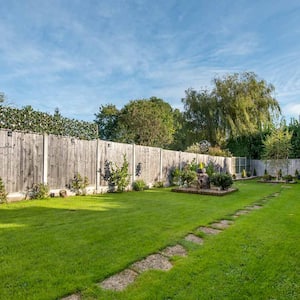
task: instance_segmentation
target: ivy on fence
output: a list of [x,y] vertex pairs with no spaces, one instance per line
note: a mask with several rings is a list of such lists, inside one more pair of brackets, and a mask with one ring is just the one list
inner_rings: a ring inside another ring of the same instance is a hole
[[0,105],[0,128],[14,130],[18,130],[26,132],[43,133],[65,136],[70,136],[82,139],[91,140],[98,137],[97,124],[90,122],[74,120],[63,117],[57,112],[53,115],[33,110],[32,106],[26,106],[21,109]]

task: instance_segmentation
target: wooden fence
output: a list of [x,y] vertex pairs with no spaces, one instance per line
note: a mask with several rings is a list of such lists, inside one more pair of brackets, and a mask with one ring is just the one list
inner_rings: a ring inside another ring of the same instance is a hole
[[87,176],[91,187],[97,191],[101,191],[108,184],[101,175],[104,171],[106,163],[110,161],[120,166],[123,162],[123,157],[125,154],[129,164],[129,171],[131,178],[131,183],[138,179],[142,179],[149,185],[153,184],[157,181],[162,181],[168,184],[170,172],[173,168],[178,167],[182,168],[185,164],[195,159],[197,163],[201,162],[206,163],[212,161],[220,166],[224,170],[234,173],[235,158],[213,157],[206,155],[166,150],[159,148],[142,146],[131,144],[127,144],[98,140],[80,140],[75,138],[50,135],[45,135],[4,130],[0,130],[0,175],[8,193],[23,192],[36,183],[43,183],[48,184],[51,189],[63,189],[69,184],[74,176],[77,172],[83,176]]

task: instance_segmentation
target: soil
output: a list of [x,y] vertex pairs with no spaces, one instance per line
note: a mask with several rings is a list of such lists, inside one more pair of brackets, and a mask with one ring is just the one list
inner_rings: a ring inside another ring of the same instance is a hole
[[199,189],[192,187],[177,187],[179,188],[174,188],[170,191],[175,192],[188,193],[206,195],[222,196],[235,192],[239,190],[235,188],[230,188],[226,190],[212,189]]

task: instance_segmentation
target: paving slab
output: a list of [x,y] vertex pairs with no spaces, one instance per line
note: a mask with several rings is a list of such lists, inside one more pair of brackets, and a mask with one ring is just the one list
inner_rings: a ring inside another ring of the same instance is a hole
[[161,270],[165,271],[169,270],[173,267],[172,265],[166,257],[160,254],[153,254],[142,260],[137,262],[133,264],[130,268],[131,268],[139,273],[145,272],[145,271],[153,269],[156,270]]
[[232,223],[233,225],[233,221],[227,220],[220,220],[222,221],[211,224],[211,226],[216,228],[219,229],[224,229],[228,228]]
[[209,235],[215,235],[220,233],[221,231],[222,230],[212,228],[210,227],[199,227],[197,230]]
[[[130,269],[126,269],[121,272],[114,275],[106,279],[98,285],[101,287],[101,288],[111,290],[117,291],[121,291],[125,289],[129,284],[133,283],[136,278],[138,274],[138,273]],[[69,300],[74,300],[72,299],[71,299]]]
[[186,236],[185,239],[187,241],[188,241],[198,244],[203,244],[204,242],[205,241],[201,238],[193,234],[190,234]]
[[61,299],[62,300],[80,300],[81,298],[80,294],[73,294],[71,295],[70,295]]
[[161,254],[168,257],[180,256],[184,257],[187,256],[187,251],[182,245],[178,244],[174,246],[170,246],[161,251]]

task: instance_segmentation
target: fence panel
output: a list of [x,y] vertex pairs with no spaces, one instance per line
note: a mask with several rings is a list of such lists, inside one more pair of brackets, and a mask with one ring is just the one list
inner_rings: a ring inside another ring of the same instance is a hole
[[3,180],[7,192],[26,191],[26,189],[36,183],[42,182],[43,176],[43,135],[18,132],[13,132],[4,130],[0,130],[0,176]]

